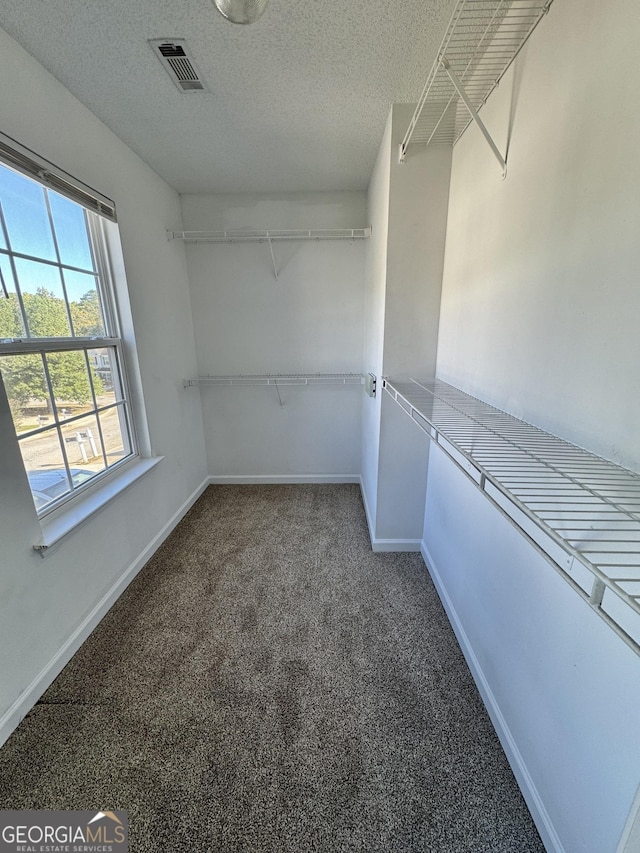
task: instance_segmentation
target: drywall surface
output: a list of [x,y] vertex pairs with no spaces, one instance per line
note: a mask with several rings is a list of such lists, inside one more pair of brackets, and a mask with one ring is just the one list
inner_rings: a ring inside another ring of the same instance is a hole
[[[640,216],[640,167],[636,152],[640,118],[624,106],[633,100],[640,74],[634,51],[640,20],[637,4],[624,0],[613,9],[593,0],[555,2],[509,73],[481,111],[501,150],[509,150],[506,181],[478,129],[471,125],[454,149],[438,346],[437,375],[475,395],[615,461],[640,470],[640,399],[636,391],[640,344],[637,328],[640,299],[637,276],[640,260],[637,226]],[[503,718],[521,762],[520,779],[535,792],[533,807],[549,821],[548,841],[569,852],[607,853],[616,849],[638,785],[640,742],[635,721],[639,705],[640,661],[458,473],[454,466],[431,455],[423,544],[492,699],[496,716]]]
[[385,541],[390,550],[420,550],[424,517],[424,503],[427,477],[428,439],[425,433],[391,398],[387,392],[382,392],[376,526],[376,539]]
[[[451,151],[441,147],[413,152],[404,164],[398,163],[398,149],[414,110],[413,105],[395,104],[392,109],[369,191],[371,218],[380,222],[369,250],[367,304],[368,350],[383,376],[427,378],[434,375],[451,156]],[[364,489],[374,540],[384,541],[386,547],[418,548],[422,533],[426,476],[425,440],[418,429],[405,422],[388,403],[377,401],[375,405],[365,402],[363,474]],[[373,483],[376,491],[375,499],[371,497]]]
[[626,105],[635,102],[640,78],[640,64],[634,59],[640,23],[640,10],[635,0],[622,0],[613,8],[596,0],[564,0],[553,5],[510,72],[481,112],[502,151],[508,147],[508,177],[502,182],[498,165],[476,127],[471,125],[455,148],[447,238],[438,357],[438,375],[514,414],[634,470],[640,470],[640,396],[635,392],[640,351],[637,321],[640,311],[638,222],[640,218],[640,159],[637,155],[640,115]]
[[364,311],[364,371],[373,373],[377,379],[377,394],[373,398],[365,397],[362,410],[362,436],[361,487],[371,535],[375,538],[375,521],[377,513],[378,473],[382,388],[384,330],[389,212],[392,116],[390,111],[367,193],[368,220],[372,228],[372,235],[366,246],[365,300]]
[[[362,373],[365,241],[298,241],[272,243],[278,274],[276,279],[268,243],[191,244],[187,250],[199,375],[329,373]],[[275,389],[233,387],[192,389],[190,393],[202,398],[209,469],[211,476],[231,478],[358,476],[360,463],[360,426],[363,391],[361,386],[301,387],[283,389],[279,396]],[[366,194],[345,192],[280,195],[182,196],[185,230],[352,228],[366,226]]]
[[425,520],[425,556],[477,681],[485,687],[484,698],[548,849],[577,853],[614,853],[638,788],[640,743],[637,721],[640,704],[640,659],[590,608],[546,560],[539,555],[458,468],[435,446],[430,455]]
[[8,36],[0,30],[0,67],[5,84],[0,91],[0,112],[4,132],[116,201],[131,300],[130,309],[123,305],[123,325],[134,328],[137,339],[141,386],[137,382],[136,402],[139,406],[143,390],[149,429],[142,431],[154,454],[165,458],[151,471],[65,539],[43,560],[32,549],[40,530],[19,455],[4,394],[0,395],[0,668],[0,729],[21,695],[41,679],[46,679],[51,663],[94,608],[186,504],[207,475],[200,402],[183,391],[180,379],[195,370],[195,349],[183,246],[167,242],[165,230],[181,226],[179,197],[135,155]]
[[451,163],[451,149],[447,146],[436,146],[411,151],[402,165],[398,159],[398,152],[416,105],[396,104],[393,108],[393,123],[391,149],[389,211],[383,369],[385,375],[401,378],[428,378],[434,376],[436,359]]

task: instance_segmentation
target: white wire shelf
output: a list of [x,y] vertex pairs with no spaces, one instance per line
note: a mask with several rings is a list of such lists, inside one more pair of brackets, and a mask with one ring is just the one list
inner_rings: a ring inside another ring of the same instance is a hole
[[200,231],[167,231],[168,238],[181,240],[185,242],[229,243],[246,242],[295,241],[354,240],[366,239],[371,236],[371,227],[363,228],[339,229],[284,229],[252,230]]
[[304,385],[363,385],[365,380],[364,375],[357,373],[310,373],[308,374],[253,374],[205,376],[184,380],[185,387],[194,386],[274,386],[278,387]]
[[455,9],[409,126],[400,147],[400,158],[403,162],[410,145],[455,144],[473,119],[477,122],[505,171],[507,166],[477,114],[554,0],[458,0]]
[[279,279],[279,271],[273,246],[273,242],[294,241],[346,241],[353,242],[371,237],[371,227],[345,229],[285,229],[281,230],[273,229],[264,230],[242,229],[219,231],[167,231],[168,240],[177,239],[187,243],[197,244],[206,243],[227,243],[227,244],[256,242],[268,245],[275,279]]
[[384,389],[520,531],[543,554],[579,594],[636,653],[640,655],[640,476],[491,406],[439,380],[402,382],[387,378]]

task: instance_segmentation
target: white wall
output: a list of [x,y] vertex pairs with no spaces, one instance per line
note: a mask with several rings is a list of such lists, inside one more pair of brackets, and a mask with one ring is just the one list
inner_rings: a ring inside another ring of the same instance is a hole
[[424,517],[424,502],[427,479],[428,446],[429,440],[424,432],[390,397],[387,393],[383,391],[381,404],[380,437],[379,444],[377,513],[373,545],[375,550],[420,550]]
[[[364,241],[274,242],[273,247],[279,274],[276,280],[267,243],[194,244],[187,247],[199,374],[362,373]],[[245,480],[307,478],[358,479],[360,460],[360,427],[363,392],[362,386],[294,387],[281,390],[282,406],[274,388],[206,388],[191,392],[202,396],[209,471],[216,478]],[[367,226],[365,193],[345,192],[277,195],[253,195],[183,196],[182,201],[185,230],[348,228]]]
[[43,560],[31,548],[39,537],[39,526],[17,447],[4,394],[0,395],[0,622],[0,740],[5,737],[65,661],[97,613],[129,571],[136,569],[199,489],[206,475],[206,469],[200,401],[182,389],[181,378],[195,371],[195,351],[184,250],[180,244],[167,242],[165,229],[181,227],[180,198],[168,186],[9,37],[0,30],[0,70],[5,84],[0,90],[0,113],[4,132],[116,201],[131,299],[131,316],[135,330],[152,450],[165,460],[73,533]]
[[436,146],[412,151],[403,164],[398,161],[399,147],[414,113],[415,105],[397,104],[393,106],[393,123],[391,147],[386,309],[385,314],[383,372],[396,378],[421,377],[428,378],[434,375],[436,359],[451,163],[451,149],[447,146]]
[[640,75],[640,65],[632,58],[640,26],[640,7],[632,0],[622,0],[613,7],[593,1],[563,0],[552,7],[509,76],[500,85],[482,112],[503,151],[512,121],[507,180],[501,182],[498,167],[476,128],[472,126],[455,148],[438,355],[438,375],[515,414],[635,470],[640,470],[640,395],[634,392],[640,358],[640,336],[637,331],[640,302],[637,274],[640,264],[640,159],[637,155],[640,114],[626,106],[635,102]]
[[638,713],[640,706],[640,659],[590,608],[561,577],[490,504],[476,486],[435,446],[430,454],[423,553],[505,749],[548,850],[570,853],[615,853],[640,780]]
[[[502,182],[497,164],[477,129],[472,125],[454,149],[437,364],[438,376],[500,407],[627,466],[640,471],[640,395],[636,393],[640,343],[637,328],[640,305],[637,271],[640,267],[640,164],[637,156],[640,116],[631,108],[640,78],[634,47],[640,28],[638,4],[625,0],[611,6],[592,0],[556,1],[514,66],[481,113],[503,151],[508,143],[508,178]],[[550,849],[614,853],[640,780],[638,713],[640,705],[640,661],[538,556],[445,458],[431,451],[423,550],[444,598]]]
[[419,550],[422,533],[427,457],[425,436],[416,426],[398,415],[383,397],[381,376],[428,378],[434,375],[451,155],[450,149],[439,147],[417,151],[403,164],[398,163],[398,149],[414,110],[412,105],[395,104],[392,108],[369,188],[369,209],[374,232],[368,249],[366,311],[367,370],[377,373],[379,380],[379,399],[364,401],[362,484],[374,549]]
[[361,488],[371,535],[375,539],[375,520],[377,515],[378,471],[382,393],[384,327],[385,308],[391,155],[392,111],[390,111],[367,193],[368,220],[372,228],[372,234],[366,248],[364,327],[364,371],[374,374],[377,378],[378,389],[375,398],[366,397],[363,402],[362,419]]
[[[397,378],[433,378],[435,371],[451,158],[451,150],[445,146],[437,146],[412,152],[401,165],[398,158],[399,147],[415,109],[414,105],[398,105],[393,106],[390,176],[389,216],[383,362],[383,375]],[[424,517],[428,440],[420,429],[407,418],[399,417],[389,398],[382,403],[376,537],[409,549],[419,550]]]

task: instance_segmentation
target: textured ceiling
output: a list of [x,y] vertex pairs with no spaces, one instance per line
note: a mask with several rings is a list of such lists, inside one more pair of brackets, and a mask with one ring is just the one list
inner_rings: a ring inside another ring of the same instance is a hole
[[[454,0],[346,0],[272,0],[261,20],[247,27],[228,23],[206,0],[0,0],[0,25],[179,192],[276,192],[364,189],[368,183],[391,103],[416,102],[453,9]],[[146,41],[151,38],[184,38],[210,93],[180,94]]]

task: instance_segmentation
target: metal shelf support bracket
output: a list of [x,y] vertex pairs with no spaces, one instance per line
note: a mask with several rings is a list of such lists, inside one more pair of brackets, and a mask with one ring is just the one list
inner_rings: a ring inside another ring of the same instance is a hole
[[269,235],[268,239],[268,243],[272,261],[274,272],[275,279],[278,280],[278,271],[275,258],[271,237]]
[[502,156],[478,114],[541,20],[546,15],[553,0],[457,0],[447,29],[433,63],[405,135],[400,145],[399,160],[404,163],[408,151],[413,148],[434,145],[455,145],[473,121],[479,127],[505,175],[507,155]]
[[507,164],[481,118],[468,97],[460,80],[445,57],[440,57],[440,64],[447,74],[457,92],[467,108],[472,118],[479,128],[501,167],[503,179],[506,178],[507,170]]

